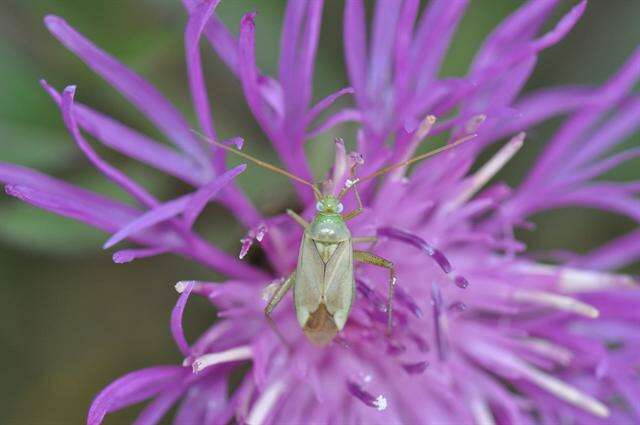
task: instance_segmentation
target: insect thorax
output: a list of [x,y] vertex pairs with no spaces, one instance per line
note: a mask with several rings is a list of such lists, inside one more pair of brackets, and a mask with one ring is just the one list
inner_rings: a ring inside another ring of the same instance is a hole
[[351,238],[351,234],[342,217],[338,214],[328,214],[318,213],[307,230],[308,235],[315,241],[326,243],[336,243],[345,241]]

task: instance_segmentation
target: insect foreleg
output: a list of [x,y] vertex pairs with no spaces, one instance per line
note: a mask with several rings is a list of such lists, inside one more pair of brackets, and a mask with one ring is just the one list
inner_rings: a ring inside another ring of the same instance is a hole
[[365,251],[354,250],[354,259],[360,262],[376,266],[385,268],[389,270],[389,284],[388,289],[387,312],[388,317],[387,328],[387,334],[390,335],[392,331],[392,305],[394,292],[397,279],[394,266],[392,262],[386,259],[369,252]]
[[292,286],[294,282],[295,278],[295,272],[285,279],[272,296],[264,310],[265,316],[269,325],[273,330],[284,345],[290,350],[290,346],[284,337],[279,330],[276,324],[271,316],[272,312],[275,308],[280,302]]
[[309,223],[303,218],[293,211],[287,208],[286,212],[289,216],[301,226],[306,229],[309,225]]
[[353,186],[354,194],[356,199],[357,205],[356,209],[344,215],[343,218],[346,221],[350,220],[362,213],[364,207],[357,187],[357,181]]

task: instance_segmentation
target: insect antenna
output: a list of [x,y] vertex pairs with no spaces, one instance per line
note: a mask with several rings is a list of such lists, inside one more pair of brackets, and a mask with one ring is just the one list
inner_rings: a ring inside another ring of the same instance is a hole
[[317,199],[322,198],[322,194],[318,188],[312,183],[283,169],[263,161],[248,154],[209,138],[201,133],[193,129],[190,131],[205,141],[227,151],[235,154],[254,163],[255,164],[271,171],[285,176],[293,180],[308,186],[312,189]]
[[470,134],[459,139],[452,143],[425,153],[413,157],[405,161],[391,165],[383,167],[372,173],[364,177],[357,179],[357,183],[368,180],[370,180],[381,175],[397,169],[425,159],[454,148],[466,142],[471,140],[477,136],[476,134]]

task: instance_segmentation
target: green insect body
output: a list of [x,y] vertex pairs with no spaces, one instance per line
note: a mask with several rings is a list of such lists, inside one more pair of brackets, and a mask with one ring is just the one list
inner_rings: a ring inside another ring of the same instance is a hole
[[[384,167],[363,178],[355,178],[355,167],[351,168],[350,179],[337,197],[330,194],[323,194],[314,184],[286,171],[219,142],[211,140],[196,132],[199,136],[218,147],[251,161],[257,165],[288,177],[311,188],[316,196],[316,214],[311,224],[290,209],[286,213],[304,228],[296,270],[279,284],[264,310],[267,320],[281,340],[288,346],[286,340],[280,333],[271,316],[274,309],[292,287],[297,320],[308,339],[316,345],[326,345],[343,329],[348,319],[355,295],[354,265],[356,261],[384,268],[389,271],[387,304],[387,334],[392,332],[392,302],[396,279],[394,266],[392,262],[367,251],[353,250],[353,244],[378,241],[376,236],[352,237],[346,222],[362,212],[363,206],[357,187],[357,183],[369,180],[394,170],[403,169],[408,165],[452,148],[476,136],[468,135],[453,143],[399,163]],[[341,201],[350,189],[354,192],[358,207],[349,213],[342,214],[343,208]],[[418,134],[420,138],[425,137],[436,118],[428,116],[425,120],[427,130]]]
[[345,326],[354,298],[355,286],[353,268],[353,251],[350,232],[340,214],[332,209],[325,209],[328,202],[318,202],[319,209],[313,222],[305,229],[299,252],[298,264],[295,274],[294,295],[296,314],[299,323],[309,340],[316,344],[321,345],[328,343]]

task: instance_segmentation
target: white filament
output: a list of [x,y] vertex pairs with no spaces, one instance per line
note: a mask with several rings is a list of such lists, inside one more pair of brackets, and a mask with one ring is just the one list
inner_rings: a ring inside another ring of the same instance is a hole
[[456,208],[465,203],[470,199],[499,171],[503,168],[506,164],[518,151],[522,147],[526,133],[520,133],[514,137],[504,146],[485,164],[470,178],[469,186],[465,188],[462,192],[447,205],[447,210],[451,210]]
[[280,396],[285,390],[285,385],[284,380],[281,379],[270,385],[263,393],[257,401],[249,414],[246,422],[250,425],[259,425],[263,424],[273,406],[278,400]]
[[248,346],[242,346],[220,352],[207,354],[197,358],[192,364],[193,372],[198,373],[208,367],[218,364],[234,361],[250,359],[252,358],[251,348]]
[[578,314],[590,318],[596,318],[600,315],[598,309],[588,304],[568,296],[537,290],[532,290],[521,289],[513,291],[512,296],[515,301],[532,303],[546,306]]

